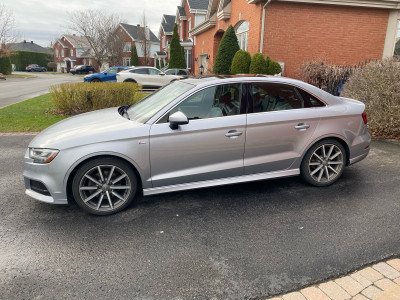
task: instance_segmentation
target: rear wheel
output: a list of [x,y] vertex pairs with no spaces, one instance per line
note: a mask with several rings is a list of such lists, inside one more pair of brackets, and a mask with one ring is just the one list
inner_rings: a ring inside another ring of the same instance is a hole
[[90,81],[92,82],[101,82],[101,80],[97,78],[96,78],[92,80]]
[[333,139],[327,139],[317,143],[310,148],[303,159],[301,166],[301,175],[303,179],[312,185],[317,186],[328,186],[338,180],[343,173],[346,161],[346,152],[343,146],[337,141]]
[[91,214],[102,215],[108,215],[116,213],[128,207],[133,201],[137,188],[137,179],[135,174],[131,167],[121,160],[114,158],[104,158],[102,159],[95,159],[87,162],[80,167],[74,177],[72,185],[72,190],[74,198],[79,206]]

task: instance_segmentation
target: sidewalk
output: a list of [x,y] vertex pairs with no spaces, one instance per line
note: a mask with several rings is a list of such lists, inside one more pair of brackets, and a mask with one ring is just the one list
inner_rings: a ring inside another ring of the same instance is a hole
[[400,300],[400,258],[396,258],[370,266],[342,277],[306,288],[299,291],[294,292],[267,299],[270,300],[345,300],[349,299],[354,300]]

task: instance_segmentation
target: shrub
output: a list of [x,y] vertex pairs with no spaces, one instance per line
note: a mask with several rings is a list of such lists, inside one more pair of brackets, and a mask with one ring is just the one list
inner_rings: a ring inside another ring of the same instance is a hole
[[252,58],[251,60],[250,69],[250,73],[255,74],[267,74],[267,63],[262,53],[255,53]]
[[213,71],[214,74],[226,74],[226,75],[230,74],[230,70],[235,53],[240,49],[236,35],[233,27],[230,25],[225,32],[222,37],[217,53],[214,64]]
[[54,70],[52,71],[56,70],[57,66],[57,63],[53,62],[48,62],[47,64],[47,68]]
[[1,73],[5,75],[10,75],[12,72],[12,68],[10,60],[11,59],[7,56],[0,57],[0,73]]
[[144,93],[139,92],[140,86],[132,83],[103,82],[105,83],[68,83],[50,87],[51,100],[60,112],[66,114],[76,114],[99,109],[124,105],[135,103],[144,97]]
[[131,66],[139,66],[139,58],[137,52],[136,44],[134,43],[132,43],[131,50]]
[[232,74],[245,74],[249,73],[249,69],[251,61],[251,56],[249,52],[242,50],[238,50],[235,54],[233,58],[232,63],[230,70],[231,75]]
[[169,68],[173,68],[184,69],[186,68],[186,63],[182,46],[180,44],[177,26],[177,24],[175,23],[172,36],[170,45],[170,49]]
[[156,59],[156,68],[159,69],[160,69],[160,64],[158,59]]
[[267,74],[269,75],[273,75],[278,74],[282,72],[282,69],[279,63],[273,60],[272,61],[268,55],[266,60],[267,66]]
[[161,60],[160,68],[163,69],[165,67],[164,60]]
[[400,138],[400,61],[397,59],[386,59],[382,61],[371,62],[362,69],[358,69],[353,73],[348,82],[344,84],[342,95],[346,97],[357,99],[365,103],[368,116],[368,126],[371,134],[375,136],[386,137]]

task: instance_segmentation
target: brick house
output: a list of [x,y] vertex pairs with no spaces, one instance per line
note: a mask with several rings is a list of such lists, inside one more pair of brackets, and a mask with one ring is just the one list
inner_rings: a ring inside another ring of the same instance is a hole
[[[130,65],[131,61],[131,50],[132,44],[136,45],[140,65],[145,65],[154,66],[155,64],[154,58],[159,50],[160,41],[149,28],[144,29],[139,25],[133,25],[121,23],[117,29],[117,33],[123,41],[124,45],[121,59],[120,64],[125,65]],[[148,53],[147,63],[145,62],[144,51],[144,45],[143,41],[144,33],[148,41],[147,46],[149,50]]]
[[379,1],[367,0],[241,0],[210,0],[208,7],[205,21],[193,28],[190,32],[195,38],[195,50],[197,62],[194,73],[199,74],[199,68],[202,64],[206,72],[210,73],[212,69],[218,47],[223,34],[229,25],[234,26],[239,42],[240,48],[248,51],[252,54],[260,52],[274,60],[284,64],[284,76],[300,78],[300,66],[305,62],[315,59],[323,60],[330,64],[345,65],[353,65],[368,59],[380,59],[393,56],[396,42],[399,49],[400,27],[400,0],[383,0]]
[[54,43],[53,49],[54,57],[54,61],[57,65],[57,72],[69,72],[71,68],[77,65],[92,65],[95,69],[99,70],[99,67],[97,63],[92,57],[91,49],[85,37],[73,35],[64,35]]
[[172,37],[174,25],[175,23],[175,16],[173,15],[167,15],[163,14],[161,22],[159,32],[159,38],[160,42],[159,46],[159,50],[156,54],[155,59],[158,59],[161,66],[161,61],[163,61],[164,65],[167,63],[169,56],[169,43]]
[[181,4],[177,8],[176,15],[163,15],[161,23],[159,35],[160,35],[160,50],[167,60],[169,56],[169,42],[172,36],[173,28],[176,22],[178,27],[178,31],[180,39],[180,43],[184,50],[187,69],[192,71],[195,63],[195,38],[191,36],[190,31],[196,26],[205,21],[209,0],[181,0]]

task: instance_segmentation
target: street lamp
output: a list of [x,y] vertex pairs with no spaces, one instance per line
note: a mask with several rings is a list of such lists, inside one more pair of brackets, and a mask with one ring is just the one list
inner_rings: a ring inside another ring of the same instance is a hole
[[202,75],[204,71],[204,68],[202,64],[201,65],[199,68],[200,75]]

